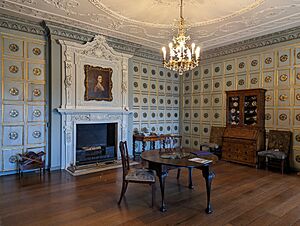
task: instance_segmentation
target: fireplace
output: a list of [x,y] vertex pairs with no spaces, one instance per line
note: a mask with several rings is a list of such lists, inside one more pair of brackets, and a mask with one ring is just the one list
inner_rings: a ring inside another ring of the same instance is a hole
[[90,164],[111,161],[117,159],[117,137],[118,137],[117,133],[118,129],[117,127],[117,123],[95,123],[91,124],[76,124],[76,164],[77,166]]

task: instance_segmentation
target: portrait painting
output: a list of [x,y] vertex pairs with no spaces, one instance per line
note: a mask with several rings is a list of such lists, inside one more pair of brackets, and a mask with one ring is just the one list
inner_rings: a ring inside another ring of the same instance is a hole
[[92,100],[101,101],[111,101],[113,100],[112,93],[112,74],[113,70],[110,68],[103,68],[98,66],[84,65],[85,79],[85,93],[84,100],[88,101]]

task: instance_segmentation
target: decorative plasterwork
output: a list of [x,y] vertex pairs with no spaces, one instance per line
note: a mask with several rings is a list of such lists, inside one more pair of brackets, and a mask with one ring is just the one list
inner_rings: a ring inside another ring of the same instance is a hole
[[[93,41],[82,44],[64,40],[60,40],[60,44],[62,45],[62,61],[63,69],[62,84],[64,85],[63,90],[65,91],[62,96],[62,108],[70,109],[83,108],[88,108],[109,109],[113,108],[118,109],[128,109],[128,96],[127,89],[125,93],[123,88],[128,86],[128,59],[133,56],[131,55],[116,52],[113,48],[108,45],[104,36],[96,35]],[[112,79],[113,85],[112,89],[113,95],[113,101],[109,102],[100,103],[96,101],[84,101],[84,90],[85,92],[84,81],[85,77],[84,70],[84,65],[88,65],[112,68],[113,72]]]
[[[117,38],[141,44],[152,48],[159,49],[162,45],[166,45],[175,32],[171,28],[174,24],[174,18],[178,18],[178,4],[173,0],[142,0],[138,2],[132,1],[106,0],[24,0],[8,0],[2,2],[0,7],[8,12],[12,12],[45,20],[65,24],[100,34]],[[231,43],[282,30],[282,29],[291,28],[299,25],[300,17],[299,11],[300,7],[299,0],[238,0],[227,0],[225,5],[223,0],[208,1],[194,0],[186,0],[183,8],[187,11],[184,15],[190,26],[189,33],[195,43],[201,43],[204,50],[226,45]]]
[[[73,27],[51,22],[43,22],[41,28],[38,23],[30,21],[22,22],[13,17],[5,16],[0,16],[0,27],[2,27],[19,31],[43,35],[47,33],[58,38],[65,38],[85,42],[92,41],[96,33]],[[216,48],[207,50],[203,52],[202,59],[209,59],[221,56],[223,56],[242,51],[248,50],[292,40],[300,38],[300,26],[292,28],[250,39]],[[106,37],[105,35],[108,44],[115,50],[120,52],[134,55],[143,58],[157,61],[161,61],[161,55],[157,49],[149,49],[142,45],[113,37]]]

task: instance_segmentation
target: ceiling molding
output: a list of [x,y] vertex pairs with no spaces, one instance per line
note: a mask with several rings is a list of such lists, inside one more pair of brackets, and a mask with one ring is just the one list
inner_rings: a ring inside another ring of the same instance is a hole
[[45,35],[45,30],[41,27],[39,23],[35,23],[31,21],[23,19],[21,20],[17,18],[10,16],[2,14],[1,13],[0,20],[0,27],[13,30],[29,33],[37,35]]
[[249,39],[224,46],[212,49],[205,51],[201,57],[202,60],[210,59],[213,58],[232,54],[244,51],[263,47],[267,46],[297,39],[300,39],[300,26],[294,28],[292,28],[266,35],[260,36],[255,38]]

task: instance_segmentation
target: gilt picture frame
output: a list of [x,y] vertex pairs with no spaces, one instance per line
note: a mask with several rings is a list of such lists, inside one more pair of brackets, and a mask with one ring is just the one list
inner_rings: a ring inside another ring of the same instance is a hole
[[113,101],[112,90],[113,85],[112,80],[112,75],[113,71],[112,68],[103,68],[99,66],[85,65],[84,64],[85,82],[85,91],[84,100],[87,101],[93,101],[91,100],[100,101]]

